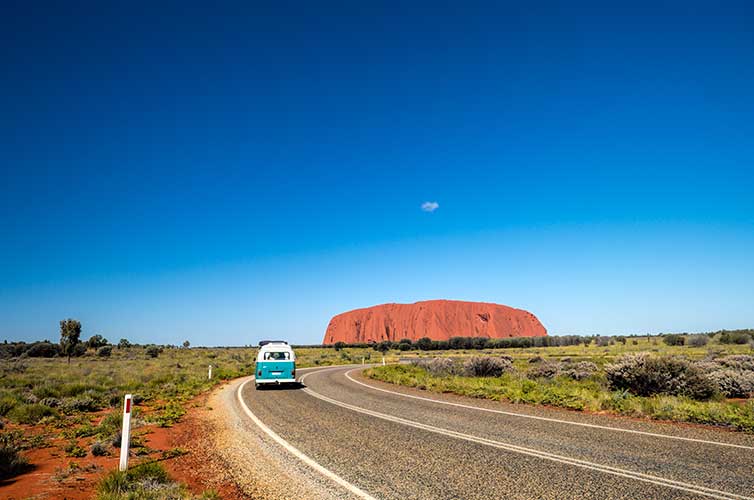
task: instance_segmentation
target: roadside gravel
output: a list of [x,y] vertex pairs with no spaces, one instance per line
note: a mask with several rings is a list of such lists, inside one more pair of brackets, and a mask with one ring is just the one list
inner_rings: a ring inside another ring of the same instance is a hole
[[[242,491],[252,499],[269,500],[340,500],[353,498],[352,496],[303,464],[271,439],[249,420],[239,405],[236,395],[239,386],[248,379],[240,379],[226,386],[211,396],[208,403],[213,409],[211,418],[215,427],[213,440],[220,459],[216,465],[218,475],[236,483]],[[247,384],[247,388],[253,389],[253,384]],[[306,418],[306,414],[299,417]]]

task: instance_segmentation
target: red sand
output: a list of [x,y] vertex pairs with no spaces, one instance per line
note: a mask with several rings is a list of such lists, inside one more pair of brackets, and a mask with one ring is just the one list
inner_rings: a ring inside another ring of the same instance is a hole
[[408,304],[386,304],[355,310],[340,314],[332,318],[325,333],[323,344],[332,344],[339,341],[350,343],[377,342],[385,340],[396,341],[406,338],[415,341],[423,337],[428,337],[434,340],[447,340],[452,337],[477,337],[496,338],[546,336],[548,332],[535,316],[527,311],[493,303],[470,302],[443,300],[432,300]]
[[[129,466],[145,461],[159,460],[175,480],[187,483],[191,491],[198,494],[207,489],[215,489],[225,500],[242,500],[247,498],[234,483],[227,481],[225,475],[220,473],[208,455],[213,430],[208,422],[206,402],[209,394],[202,394],[187,404],[188,413],[174,427],[164,428],[149,425],[136,429],[134,434],[145,434],[144,439],[152,453],[140,457],[132,456],[129,460]],[[118,468],[120,450],[112,448],[108,457],[94,457],[88,452],[86,457],[76,458],[67,457],[61,449],[68,441],[55,437],[48,448],[27,450],[22,453],[34,467],[24,474],[0,482],[0,499],[15,500],[29,499],[42,500],[87,500],[95,497],[97,482],[110,471]],[[13,429],[20,429],[29,434],[37,434],[46,431],[42,426],[21,426],[8,424]],[[177,457],[166,459],[162,457],[162,452],[176,447],[182,448],[189,453]],[[83,438],[76,441],[89,452],[94,438]],[[148,407],[142,407],[145,416],[152,412]],[[69,469],[72,463],[77,465],[73,471]],[[61,470],[70,472],[61,477]],[[108,412],[98,412],[103,418]]]

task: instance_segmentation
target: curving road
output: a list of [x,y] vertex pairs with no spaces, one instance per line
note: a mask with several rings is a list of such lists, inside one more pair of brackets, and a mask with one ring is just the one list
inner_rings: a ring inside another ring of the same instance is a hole
[[252,380],[237,387],[238,411],[272,440],[265,452],[285,455],[319,478],[337,498],[416,499],[703,499],[754,499],[754,436],[688,426],[686,427],[428,393],[367,380],[360,376],[360,368],[348,367],[300,370],[301,387],[284,390],[255,390]]

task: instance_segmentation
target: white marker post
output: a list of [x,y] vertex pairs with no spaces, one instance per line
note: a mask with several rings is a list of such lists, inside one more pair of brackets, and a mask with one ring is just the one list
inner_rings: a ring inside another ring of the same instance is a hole
[[126,394],[125,397],[122,430],[119,471],[127,471],[129,452],[132,405],[132,394]]
[[362,363],[360,364],[364,365],[365,363],[365,359],[366,358],[362,357]]
[[383,355],[382,360],[382,364],[384,367],[386,363],[385,362],[385,358]]
[[209,365],[208,374],[208,380],[211,380],[212,376],[212,365]]

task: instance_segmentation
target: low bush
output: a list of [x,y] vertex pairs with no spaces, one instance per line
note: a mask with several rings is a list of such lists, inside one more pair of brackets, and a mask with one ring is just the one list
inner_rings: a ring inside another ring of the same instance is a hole
[[110,357],[112,353],[112,346],[107,345],[100,347],[97,351],[97,356],[100,357]]
[[598,372],[598,368],[595,363],[587,361],[581,361],[576,363],[570,363],[564,366],[561,370],[562,374],[574,380],[582,380],[591,376]]
[[87,456],[87,451],[83,448],[74,440],[72,440],[64,446],[63,450],[68,457],[81,458]]
[[754,371],[754,356],[741,354],[739,355],[730,355],[714,360],[718,363],[726,367],[738,370]]
[[113,471],[103,478],[98,487],[96,500],[220,500],[219,495],[214,490],[206,491],[198,496],[191,494],[185,486],[173,481],[163,467],[158,462],[148,462],[131,468],[125,472]]
[[612,389],[627,390],[637,395],[644,396],[649,396],[657,394],[665,394],[683,396],[701,400],[710,398],[716,391],[716,385],[697,366],[681,358],[669,356],[652,356],[647,353],[625,354],[614,363],[606,365],[605,370],[608,382]]
[[25,352],[28,357],[32,357],[51,358],[57,356],[60,352],[60,348],[58,344],[53,344],[49,342],[36,342],[29,347]]
[[28,461],[19,453],[21,448],[14,434],[10,433],[0,433],[0,481],[20,474],[30,469]]
[[513,371],[513,365],[510,357],[475,356],[470,358],[463,363],[463,371],[464,375],[474,377],[498,377],[507,372]]
[[147,348],[146,348],[145,352],[149,357],[153,358],[157,358],[162,351],[163,350],[156,346],[151,346]]
[[101,409],[101,405],[94,399],[88,396],[84,396],[77,398],[69,398],[63,401],[60,407],[65,413],[88,412],[96,411]]
[[692,335],[687,338],[687,345],[694,347],[702,347],[707,345],[709,341],[709,337],[706,335]]
[[154,419],[158,426],[163,427],[170,427],[179,422],[181,418],[187,411],[178,402],[172,401],[166,404],[161,412]]
[[95,442],[91,447],[91,454],[94,456],[109,456],[109,448],[106,443],[99,442]]
[[44,405],[37,403],[35,404],[19,404],[14,407],[12,411],[8,414],[9,418],[17,423],[24,424],[38,424],[43,418],[57,415],[57,413],[54,409]]
[[552,379],[560,373],[560,368],[558,364],[551,362],[543,362],[532,368],[527,372],[527,377],[534,379],[539,378]]
[[56,408],[60,406],[61,405],[61,401],[57,398],[53,397],[45,397],[39,401],[39,403],[45,406],[47,406],[51,408]]
[[707,375],[715,383],[719,391],[727,397],[738,398],[744,398],[754,393],[754,372],[730,369],[724,369],[711,372]]
[[750,330],[748,331],[723,331],[714,337],[722,344],[737,344],[741,345],[746,344],[750,342],[754,336]]
[[680,346],[684,345],[686,341],[686,337],[682,335],[674,334],[663,335],[662,339],[665,344],[671,346]]
[[0,416],[4,416],[8,415],[19,402],[16,398],[10,394],[0,395]]
[[451,358],[434,358],[429,360],[418,360],[413,362],[414,365],[424,369],[434,376],[443,376],[455,374],[459,371],[457,366]]

